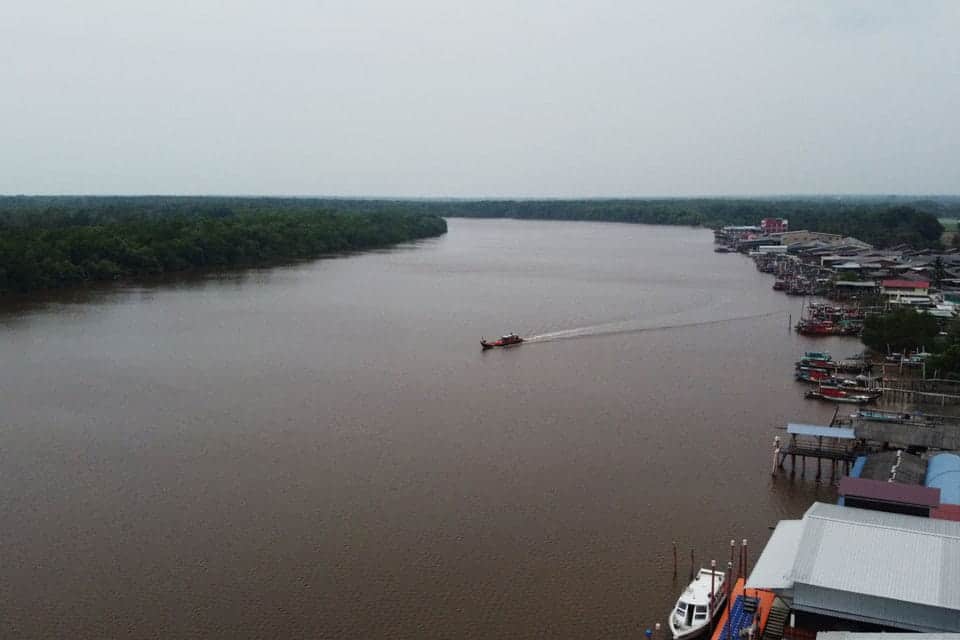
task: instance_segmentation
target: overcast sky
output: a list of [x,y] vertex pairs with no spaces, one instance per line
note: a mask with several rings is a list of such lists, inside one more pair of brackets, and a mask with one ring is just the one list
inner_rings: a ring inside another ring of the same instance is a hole
[[255,194],[403,196],[645,196],[816,193],[959,193],[960,184],[960,0],[793,1],[487,0],[220,0],[6,0],[0,15],[0,193]]

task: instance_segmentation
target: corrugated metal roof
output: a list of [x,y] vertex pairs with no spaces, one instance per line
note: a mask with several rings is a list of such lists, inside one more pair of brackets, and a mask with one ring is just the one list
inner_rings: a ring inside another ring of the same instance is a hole
[[793,609],[827,616],[859,621],[887,627],[924,632],[953,632],[960,631],[960,614],[956,611],[944,608],[887,599],[855,593],[821,588],[798,583],[795,587],[793,598]]
[[794,561],[804,528],[802,520],[784,520],[780,521],[748,578],[745,588],[787,589],[791,588],[793,582],[791,575]]
[[793,608],[831,616],[920,631],[960,631],[960,522],[933,519],[819,503],[815,503],[800,521],[781,521],[748,580],[748,587],[774,589],[793,599]]
[[[792,574],[795,583],[892,600],[945,608],[960,611],[960,524],[946,520],[939,520],[819,503],[815,503],[804,516],[805,529],[800,542]],[[960,631],[960,616],[957,616],[957,630]]]
[[931,511],[930,517],[935,518],[955,521],[960,523],[960,505],[946,504],[941,504],[939,507]]
[[840,482],[838,492],[841,496],[867,498],[872,500],[930,507],[937,507],[940,503],[940,490],[915,484],[906,484],[863,478],[843,477]]
[[808,436],[819,436],[846,439],[855,439],[855,434],[853,428],[843,428],[793,423],[787,424],[787,433]]

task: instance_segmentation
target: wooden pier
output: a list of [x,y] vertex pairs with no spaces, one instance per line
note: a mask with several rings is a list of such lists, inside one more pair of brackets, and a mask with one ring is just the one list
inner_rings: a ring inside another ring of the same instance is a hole
[[895,365],[882,365],[882,378],[884,382],[881,388],[885,397],[889,400],[914,403],[938,404],[942,406],[960,404],[960,381],[934,378],[926,378],[923,371],[922,377],[901,377],[891,378],[887,376],[887,368]]
[[823,462],[829,462],[831,482],[840,474],[847,475],[857,456],[863,453],[862,447],[858,444],[857,436],[852,428],[798,424],[791,423],[787,427],[789,438],[785,444],[781,444],[779,436],[775,439],[773,475],[784,468],[785,461],[790,458],[791,476],[796,472],[797,460],[799,456],[801,476],[805,476],[807,458],[816,459],[816,480],[820,481],[824,476]]

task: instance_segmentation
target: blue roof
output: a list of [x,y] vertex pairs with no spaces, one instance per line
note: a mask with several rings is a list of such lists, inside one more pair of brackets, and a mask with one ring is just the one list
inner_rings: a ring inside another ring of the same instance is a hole
[[931,457],[928,463],[926,477],[926,487],[940,488],[940,503],[945,504],[960,504],[960,456],[952,453],[941,453]]
[[852,440],[856,438],[853,428],[841,428],[825,426],[790,423],[787,426],[787,432],[790,434],[806,436],[819,436]]

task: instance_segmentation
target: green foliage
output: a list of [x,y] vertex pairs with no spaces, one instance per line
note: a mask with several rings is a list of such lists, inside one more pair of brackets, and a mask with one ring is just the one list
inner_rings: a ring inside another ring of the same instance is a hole
[[935,342],[940,331],[938,320],[929,314],[919,312],[911,308],[904,308],[881,315],[871,315],[866,318],[862,338],[863,343],[874,351],[885,353],[889,351],[898,352],[913,350],[922,346],[931,347]]
[[482,201],[424,204],[440,207],[445,216],[577,220],[713,226],[745,224],[756,224],[764,217],[788,218],[791,228],[852,236],[881,248],[903,244],[918,248],[939,248],[943,229],[936,215],[944,211],[960,211],[960,199],[946,198],[939,200],[912,200],[904,205],[897,199],[863,198],[797,198],[793,199],[690,199],[549,201]]
[[219,268],[260,265],[296,259],[313,258],[326,253],[372,248],[445,233],[447,223],[440,217],[422,213],[339,213],[302,207],[289,208],[244,206],[239,212],[222,206],[162,214],[149,210],[121,210],[110,205],[103,209],[62,207],[53,212],[7,212],[0,227],[0,292],[20,291],[66,286],[77,283],[179,271],[196,268]]
[[261,264],[284,260],[313,257],[328,252],[369,248],[443,233],[447,227],[441,217],[464,217],[576,220],[687,225],[755,224],[763,217],[788,217],[791,228],[850,235],[880,247],[907,244],[914,247],[937,247],[944,229],[937,218],[960,218],[960,198],[944,197],[917,199],[891,197],[706,199],[482,200],[394,200],[204,197],[0,197],[0,291],[24,291],[88,281],[202,268]]
[[928,371],[938,371],[940,377],[949,377],[960,378],[960,320],[954,319],[950,324],[947,330],[947,335],[939,353],[931,357],[928,362]]

